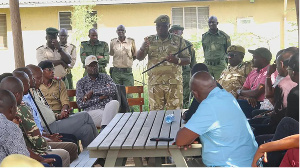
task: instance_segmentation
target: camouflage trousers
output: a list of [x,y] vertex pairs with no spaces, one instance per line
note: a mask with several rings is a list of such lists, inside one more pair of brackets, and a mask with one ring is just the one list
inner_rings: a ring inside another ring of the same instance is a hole
[[209,65],[205,63],[207,65],[209,72],[214,78],[216,80],[218,80],[219,79],[222,72],[226,67],[227,66],[225,60],[224,61],[220,61],[222,62],[218,65]]
[[182,108],[183,100],[183,91],[182,93],[183,88],[182,85],[170,84],[158,84],[156,85],[148,85],[149,97],[149,101],[150,111],[155,110],[165,110],[163,109],[169,110],[180,109]]
[[183,75],[183,108],[185,109],[189,108],[189,102],[190,92],[189,83],[191,76],[190,78],[190,73],[188,70],[187,72],[183,72],[182,77]]

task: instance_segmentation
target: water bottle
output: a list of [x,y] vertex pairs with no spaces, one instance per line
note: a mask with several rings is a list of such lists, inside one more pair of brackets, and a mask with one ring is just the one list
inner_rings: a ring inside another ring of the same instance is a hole
[[174,114],[169,114],[165,116],[165,121],[166,123],[170,123],[174,121],[175,117]]

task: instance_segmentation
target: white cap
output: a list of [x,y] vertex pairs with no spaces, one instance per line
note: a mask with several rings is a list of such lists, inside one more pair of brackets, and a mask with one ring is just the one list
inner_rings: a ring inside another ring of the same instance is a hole
[[93,62],[98,62],[97,58],[95,57],[97,56],[92,55],[88,55],[90,56],[86,57],[85,62],[85,66],[86,66]]

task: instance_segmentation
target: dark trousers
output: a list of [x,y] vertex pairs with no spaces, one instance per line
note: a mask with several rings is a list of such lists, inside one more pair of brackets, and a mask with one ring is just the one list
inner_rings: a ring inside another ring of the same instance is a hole
[[248,102],[247,100],[243,100],[239,99],[237,100],[242,110],[247,118],[252,118],[252,111],[256,109],[259,109],[260,107],[260,102],[257,102],[257,103],[256,107],[253,108]]
[[48,154],[46,155],[40,155],[44,158],[54,158],[55,160],[55,162],[53,162],[53,166],[56,167],[62,167],[62,161],[61,157],[55,154]]

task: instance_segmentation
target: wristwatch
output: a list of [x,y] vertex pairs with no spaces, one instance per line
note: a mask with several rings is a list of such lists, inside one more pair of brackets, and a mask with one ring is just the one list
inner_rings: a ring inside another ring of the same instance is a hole
[[237,92],[238,95],[242,94],[241,93],[241,89],[238,89]]

